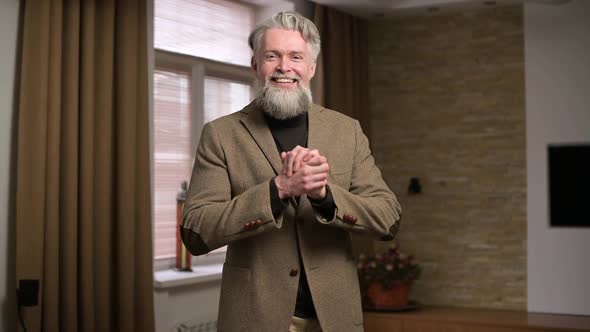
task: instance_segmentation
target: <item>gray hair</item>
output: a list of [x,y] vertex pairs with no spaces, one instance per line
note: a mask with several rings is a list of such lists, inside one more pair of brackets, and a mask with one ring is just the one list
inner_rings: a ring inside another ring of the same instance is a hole
[[256,26],[249,36],[248,43],[255,55],[260,48],[262,37],[267,30],[275,28],[300,32],[303,38],[308,44],[311,50],[313,61],[316,61],[320,52],[321,46],[321,42],[319,32],[314,23],[297,12],[289,11],[284,12],[279,12],[269,19]]

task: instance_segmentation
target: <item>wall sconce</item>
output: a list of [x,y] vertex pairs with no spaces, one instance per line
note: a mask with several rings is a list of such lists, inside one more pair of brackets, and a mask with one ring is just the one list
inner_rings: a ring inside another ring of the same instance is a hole
[[421,186],[419,179],[419,178],[414,177],[410,179],[410,182],[408,188],[408,194],[420,194],[422,189]]

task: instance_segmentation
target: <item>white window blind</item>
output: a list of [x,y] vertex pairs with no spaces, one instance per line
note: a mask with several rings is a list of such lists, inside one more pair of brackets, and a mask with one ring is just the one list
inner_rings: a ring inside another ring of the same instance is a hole
[[204,122],[208,122],[228,114],[238,111],[248,104],[252,100],[251,93],[251,87],[250,85],[226,79],[208,76],[205,79],[205,107]]
[[233,64],[249,66],[251,53],[247,43],[247,38],[255,23],[255,12],[253,7],[248,5],[224,0],[155,0],[154,40],[155,48],[172,52],[186,54]]
[[155,240],[154,245],[155,258],[175,257],[176,251],[176,224],[177,206],[176,197],[182,181],[189,181],[192,166],[191,127],[191,100],[190,96],[191,86],[190,76],[186,73],[172,71],[156,70],[154,76],[154,185],[155,191],[154,200]]

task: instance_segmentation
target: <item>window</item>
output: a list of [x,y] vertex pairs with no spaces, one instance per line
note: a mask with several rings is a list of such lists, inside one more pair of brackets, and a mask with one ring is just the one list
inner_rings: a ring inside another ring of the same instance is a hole
[[[154,121],[153,126],[154,150],[154,253],[157,267],[168,267],[173,265],[176,252],[176,197],[183,181],[189,182],[194,160],[194,155],[203,125],[208,122],[241,109],[252,100],[254,78],[249,67],[251,52],[247,44],[247,36],[254,26],[254,8],[243,4],[219,0],[154,0],[154,42],[156,63],[153,80],[154,84]],[[225,252],[224,247],[215,252]]]
[[174,257],[176,252],[175,246],[176,236],[176,205],[175,198],[180,188],[182,181],[189,179],[192,165],[191,126],[191,117],[190,76],[186,73],[157,69],[154,74],[154,150],[154,191],[155,246],[156,258]]
[[206,123],[242,108],[244,105],[248,104],[251,99],[251,87],[250,85],[212,76],[207,76],[205,79],[205,95],[204,97],[205,103],[204,122]]

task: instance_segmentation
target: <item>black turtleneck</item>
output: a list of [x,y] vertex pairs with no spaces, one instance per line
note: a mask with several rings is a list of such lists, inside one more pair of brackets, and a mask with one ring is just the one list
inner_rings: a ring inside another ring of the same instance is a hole
[[[265,114],[266,119],[277,147],[279,154],[284,151],[287,152],[292,150],[298,145],[303,147],[307,147],[308,130],[308,113],[306,112],[293,118],[282,120],[275,119]],[[313,303],[302,261],[300,259],[300,275],[294,316],[305,318],[313,318],[317,317]],[[326,197],[321,200],[310,200],[313,207],[323,217],[329,220],[333,218],[335,211],[335,206],[331,192],[328,186],[326,186]],[[287,200],[281,200],[274,179],[272,179],[269,184],[270,190],[271,209],[275,218],[277,218],[288,204]],[[299,197],[295,198],[299,203]]]

